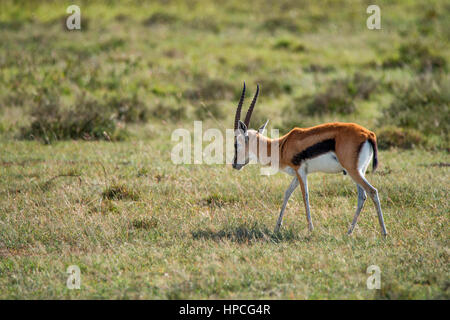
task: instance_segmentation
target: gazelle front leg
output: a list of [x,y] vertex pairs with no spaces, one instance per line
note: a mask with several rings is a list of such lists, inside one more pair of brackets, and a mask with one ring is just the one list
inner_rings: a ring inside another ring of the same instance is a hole
[[274,233],[277,233],[279,230],[282,224],[283,215],[286,208],[287,203],[292,193],[297,187],[299,185],[299,181],[297,177],[294,177],[289,187],[288,188],[285,192],[284,198],[280,213],[276,226],[274,230]]
[[309,199],[308,187],[307,180],[307,174],[304,169],[305,168],[300,168],[296,173],[301,187],[303,199],[305,206],[306,215],[308,224],[308,228],[310,232],[312,232],[314,228],[312,221],[310,212]]

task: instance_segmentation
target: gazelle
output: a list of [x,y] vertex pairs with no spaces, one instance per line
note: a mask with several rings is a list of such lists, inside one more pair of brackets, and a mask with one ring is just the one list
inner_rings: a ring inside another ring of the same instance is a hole
[[[295,189],[300,185],[303,197],[308,225],[310,231],[314,229],[310,212],[308,192],[307,175],[314,172],[341,173],[348,174],[356,182],[358,195],[357,208],[353,220],[347,233],[352,234],[368,193],[375,205],[383,236],[387,235],[377,190],[365,179],[365,173],[372,157],[373,157],[372,166],[374,172],[378,164],[377,153],[377,144],[375,134],[362,126],[352,123],[328,123],[309,128],[295,128],[279,139],[271,139],[263,135],[268,121],[257,130],[248,129],[252,113],[255,106],[259,91],[259,85],[243,122],[240,120],[241,110],[245,95],[245,82],[235,116],[234,128],[235,132],[235,151],[232,168],[239,170],[249,163],[250,159],[254,159],[260,162],[261,148],[267,148],[266,153],[270,160],[274,152],[278,152],[278,169],[294,177],[285,193],[283,202],[274,232],[279,232],[288,200]],[[257,143],[249,143],[253,140]]]

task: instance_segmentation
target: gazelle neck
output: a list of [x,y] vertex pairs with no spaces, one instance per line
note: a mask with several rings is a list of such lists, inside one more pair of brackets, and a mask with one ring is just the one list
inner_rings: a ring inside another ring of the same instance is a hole
[[251,146],[250,151],[251,157],[261,164],[266,165],[272,166],[274,160],[279,163],[279,157],[281,156],[280,151],[280,147],[282,140],[282,138],[273,139],[265,136],[257,132],[252,130],[254,132],[249,132],[250,142],[252,138],[251,135],[253,135],[256,142],[255,145]]

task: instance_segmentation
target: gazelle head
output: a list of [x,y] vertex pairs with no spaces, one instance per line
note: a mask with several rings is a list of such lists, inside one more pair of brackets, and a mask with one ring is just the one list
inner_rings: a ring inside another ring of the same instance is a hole
[[256,153],[250,150],[250,141],[257,136],[255,134],[262,134],[267,126],[268,120],[264,125],[259,128],[258,132],[252,129],[248,129],[251,116],[257,100],[259,92],[259,86],[258,84],[256,92],[249,108],[246,115],[244,123],[240,119],[242,106],[244,101],[246,87],[244,82],[242,93],[239,101],[235,116],[234,129],[235,133],[235,137],[234,148],[235,152],[232,166],[235,169],[239,170],[250,162],[250,155]]

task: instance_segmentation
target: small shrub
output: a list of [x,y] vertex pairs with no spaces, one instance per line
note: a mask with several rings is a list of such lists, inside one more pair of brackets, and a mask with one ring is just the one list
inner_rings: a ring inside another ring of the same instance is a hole
[[383,111],[383,115],[379,120],[380,125],[390,124],[398,127],[414,129],[419,131],[423,134],[440,136],[444,140],[448,141],[450,128],[450,93],[449,95],[450,82],[448,77],[444,78],[438,77],[424,76],[413,81],[406,87],[396,89],[395,98],[389,107]]
[[428,36],[432,33],[436,31],[436,23],[439,18],[440,14],[439,10],[435,8],[429,8],[424,12],[423,16],[417,19],[416,20],[416,27],[420,34],[424,36]]
[[356,111],[356,106],[353,100],[358,98],[366,100],[370,98],[371,94],[375,91],[377,84],[372,77],[357,73],[352,77],[333,81],[324,92],[318,94],[313,97],[306,97],[307,103],[306,111],[309,115],[333,113],[346,114],[350,114]]
[[176,122],[186,118],[187,117],[186,112],[186,108],[182,106],[175,106],[167,104],[162,103],[158,103],[156,106],[151,109],[150,114],[154,117],[158,119],[165,120],[171,120]]
[[114,185],[109,187],[103,191],[102,196],[104,199],[113,200],[131,200],[135,201],[139,199],[139,193],[135,191],[124,185]]
[[377,89],[377,82],[373,78],[369,76],[365,76],[360,73],[355,73],[352,79],[347,79],[346,83],[347,89],[349,93],[352,97],[361,99],[368,100],[373,92]]
[[325,92],[317,94],[315,97],[313,97],[311,102],[307,104],[307,108],[306,108],[308,115],[323,114],[329,113],[350,114],[356,111],[356,106],[353,101],[352,97],[342,87],[338,86],[330,86]]
[[426,146],[426,141],[420,132],[413,129],[400,128],[396,127],[388,126],[377,130],[377,144],[380,149],[388,149],[394,147],[402,149],[411,149],[415,147],[422,146]]
[[400,47],[396,56],[388,58],[383,62],[382,67],[386,69],[397,68],[406,66],[410,66],[412,68],[421,72],[429,71],[444,70],[446,67],[447,63],[445,58],[441,56],[431,53],[428,47],[416,42],[416,43],[405,44]]
[[117,114],[117,118],[118,120],[130,123],[145,122],[147,121],[150,115],[148,110],[144,104],[140,101],[136,95],[133,95],[131,98],[127,97],[124,98],[114,97],[108,102],[109,107]]
[[47,144],[55,140],[78,139],[85,139],[87,140],[94,139],[119,140],[123,138],[125,133],[117,129],[114,114],[108,111],[96,101],[87,99],[84,97],[77,99],[75,106],[65,109],[60,106],[59,99],[54,96],[47,97],[41,96],[39,101],[31,114],[33,120],[29,127],[25,127],[21,129],[21,137],[27,139],[42,138]]

